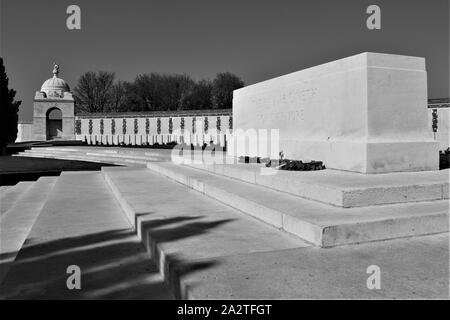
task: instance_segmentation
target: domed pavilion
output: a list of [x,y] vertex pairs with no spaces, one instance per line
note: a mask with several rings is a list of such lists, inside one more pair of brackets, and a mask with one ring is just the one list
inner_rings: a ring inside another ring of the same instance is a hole
[[53,140],[58,139],[71,140],[75,139],[74,124],[75,117],[74,114],[74,99],[70,91],[70,88],[66,81],[59,77],[60,68],[58,64],[54,64],[53,71],[53,77],[45,81],[42,85],[40,91],[36,92],[34,100],[33,113],[33,139],[41,141],[44,140]]

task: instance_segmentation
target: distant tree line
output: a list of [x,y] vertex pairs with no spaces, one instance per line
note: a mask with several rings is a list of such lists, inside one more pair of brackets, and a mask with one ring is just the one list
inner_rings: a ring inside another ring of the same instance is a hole
[[114,73],[101,71],[97,72],[86,72],[79,79],[74,91],[76,103],[76,113],[147,111],[162,111],[208,109],[223,109],[232,107],[232,94],[233,90],[243,87],[245,83],[237,76],[229,72],[218,73],[213,80],[205,79],[196,82],[189,75],[152,73],[139,75],[131,82],[116,80]]

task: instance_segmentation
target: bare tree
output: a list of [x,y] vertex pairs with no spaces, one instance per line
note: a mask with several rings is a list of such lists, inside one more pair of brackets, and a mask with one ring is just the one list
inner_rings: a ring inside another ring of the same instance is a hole
[[76,102],[76,112],[87,112],[91,113],[96,112],[104,112],[111,101],[112,90],[115,78],[115,74],[113,73],[102,71],[97,72],[87,72],[82,75],[78,81],[77,85],[74,90]]
[[182,110],[203,109],[208,109],[212,108],[212,95],[211,97],[212,89],[212,85],[211,81],[207,80],[200,80],[187,88],[183,93],[181,100],[180,106]]
[[138,75],[133,83],[129,87],[129,94],[127,108],[134,111],[138,110],[141,111],[179,110],[183,107],[182,105],[186,94],[196,83],[187,75],[179,75],[175,74],[171,75],[152,73],[148,74]]
[[190,76],[183,74],[165,74],[151,73],[138,75],[133,82],[114,81],[115,74],[101,71],[97,73],[93,72],[84,73],[80,78],[74,90],[76,102],[76,112],[100,112],[145,111],[189,110],[196,109],[223,108],[231,108],[233,91],[245,85],[237,75],[229,73],[218,73],[214,81],[206,80],[194,81]]
[[110,92],[110,100],[108,105],[106,109],[107,112],[115,112],[128,111],[127,109],[126,111],[127,99],[127,88],[129,84],[120,80],[116,83],[112,85]]

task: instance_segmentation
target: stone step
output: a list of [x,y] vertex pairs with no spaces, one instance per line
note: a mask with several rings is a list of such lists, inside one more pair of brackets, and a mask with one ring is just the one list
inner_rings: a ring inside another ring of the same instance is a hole
[[175,293],[177,298],[189,298],[193,287],[206,291],[213,285],[211,281],[196,281],[195,285],[184,279],[187,275],[201,271],[208,273],[221,268],[214,262],[224,257],[242,254],[247,255],[255,253],[281,251],[288,249],[310,247],[310,245],[298,238],[271,227],[236,210],[222,204],[148,170],[144,169],[102,167],[103,175],[130,221],[136,229],[141,240],[157,262],[160,271]]
[[133,153],[128,154],[126,153],[120,153],[112,151],[108,152],[103,152],[100,150],[92,150],[94,149],[87,150],[56,150],[56,148],[49,150],[44,150],[41,148],[33,148],[35,149],[25,150],[23,154],[38,154],[61,155],[93,156],[104,157],[109,157],[123,159],[121,158],[148,161],[158,161],[162,158],[149,155],[141,155]]
[[0,207],[0,216],[6,212],[23,196],[33,183],[34,182],[28,181],[18,182],[17,184],[6,189],[2,188],[1,190]]
[[41,152],[43,153],[32,152],[34,153],[23,152],[13,156],[31,157],[42,158],[46,158],[68,160],[76,160],[93,162],[102,163],[107,163],[119,165],[126,165],[136,167],[145,167],[146,161],[139,160],[126,158],[120,158],[109,156],[102,156],[104,157],[73,154],[63,154],[49,153]]
[[[34,148],[27,150],[25,150],[23,154],[40,154],[69,156],[69,155],[98,157],[101,158],[128,159],[143,161],[171,161],[172,157],[172,150],[162,149],[152,150],[129,148],[107,147],[82,147],[78,148],[64,147],[51,147],[47,148]],[[203,152],[200,150],[189,150],[187,154],[191,154],[196,158],[202,156]],[[180,154],[176,151],[173,151],[174,154]],[[225,154],[221,152],[217,152],[218,154]]]
[[[57,178],[56,183],[29,234],[26,241],[0,287],[0,298],[5,299],[156,299],[173,299],[173,295],[165,284],[155,265],[146,252],[103,178],[100,172],[64,172]],[[68,276],[66,269],[72,265],[79,266],[81,274],[81,290],[68,290],[66,283]]]
[[17,255],[42,209],[56,181],[57,177],[41,177],[29,187],[27,191],[21,196],[19,201],[16,201],[14,205],[10,207],[8,211],[3,214],[0,219],[0,284],[7,273],[10,267]]
[[340,208],[305,199],[264,187],[217,175],[185,166],[166,162],[148,162],[147,167],[152,170],[197,191],[269,224],[301,238],[318,246],[327,247],[412,236],[440,233],[449,231],[449,200],[443,200],[353,208]]
[[[38,152],[45,151],[51,153],[68,153],[83,154],[92,153],[110,156],[124,156],[129,158],[142,159],[153,161],[157,160],[160,161],[171,160],[173,154],[179,154],[180,149],[158,149],[136,148],[106,147],[92,146],[85,146],[81,147],[57,147],[33,148],[26,151],[29,152]],[[194,150],[184,150],[186,156],[191,155],[195,158],[202,158],[203,151],[198,148]],[[224,159],[230,158],[222,151],[216,151],[216,157],[220,156]]]
[[376,174],[364,174],[333,170],[305,171],[286,171],[267,168],[260,164],[208,164],[198,161],[190,161],[185,163],[192,167],[223,176],[266,187],[308,199],[340,207],[362,207],[367,206],[449,199],[449,170]]
[[49,146],[47,147],[56,146],[64,147],[69,146],[79,146],[83,145],[83,141],[77,140],[53,140],[51,141],[40,141],[32,143],[33,146]]
[[45,154],[58,156],[60,155],[67,156],[71,155],[80,156],[87,156],[103,158],[124,159],[136,160],[143,161],[161,161],[161,157],[154,155],[149,154],[149,155],[142,154],[121,152],[112,151],[104,150],[106,151],[98,150],[102,148],[83,150],[70,150],[72,149],[64,150],[58,150],[56,148],[49,150],[43,150],[43,148],[34,148],[36,149],[25,150],[23,154]]
[[[358,207],[399,203],[431,201],[449,198],[449,170],[421,172],[412,172],[371,175],[365,175],[357,173],[332,170],[311,171],[307,172],[282,171],[266,168],[262,165],[254,164],[208,165],[205,160],[187,163],[192,167],[228,177],[259,185],[298,196],[303,198],[341,207]],[[79,158],[85,156],[87,161],[108,162],[118,164],[127,164],[127,161],[139,161],[141,165],[148,161],[162,161],[171,159],[171,150],[164,150],[148,151],[144,149],[108,147],[49,147],[47,148],[36,148],[25,151],[25,154],[54,155],[73,155]],[[229,160],[224,153],[218,152],[215,159],[222,161]],[[194,158],[202,160],[202,152],[195,152]],[[125,159],[126,163],[119,163]]]
[[170,159],[171,151],[173,150],[165,149],[159,149],[157,150],[141,148],[131,148],[109,147],[84,146],[80,147],[56,147],[34,148],[30,149],[31,152],[36,151],[38,152],[43,150],[47,151],[56,152],[65,152],[80,153],[85,154],[88,152],[92,152],[105,154],[112,155],[118,155],[150,157],[150,161],[151,160],[156,157],[160,159],[162,158],[166,159]]

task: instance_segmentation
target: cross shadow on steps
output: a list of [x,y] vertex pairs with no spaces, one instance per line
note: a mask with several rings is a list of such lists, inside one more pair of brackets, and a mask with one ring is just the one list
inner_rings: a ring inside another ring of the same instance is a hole
[[[192,221],[207,218],[206,216],[181,216],[169,218],[158,218],[152,217],[151,213],[136,215],[136,226],[139,228],[142,241],[153,259],[156,263],[160,271],[177,299],[185,299],[187,296],[186,288],[180,284],[180,279],[185,275],[200,270],[210,268],[218,264],[218,259],[186,259],[187,252],[182,252],[186,249],[172,244],[168,250],[166,244],[194,237],[199,237],[210,232],[214,229],[222,225],[232,221],[235,219],[223,219],[212,221]],[[173,225],[167,228],[166,225]],[[164,245],[167,249],[163,249]]]
[[[166,257],[166,265],[172,270],[177,270],[174,277],[159,271],[159,255],[153,254],[158,250],[154,250],[150,257],[132,229],[122,229],[54,240],[28,239],[20,251],[0,286],[0,299],[170,299],[182,297],[179,292],[173,292],[167,287],[168,282],[174,290],[180,290],[178,284],[173,285],[180,276],[198,270],[202,270],[216,265],[217,261],[204,260],[197,262],[188,261],[176,252]],[[206,233],[230,220],[222,220],[210,222],[191,222],[202,217],[186,217],[181,216],[151,221],[145,221],[140,225],[147,241],[151,238],[154,248],[161,244]],[[69,265],[78,265],[81,270],[81,290],[68,290],[66,283],[69,276],[66,272]],[[169,278],[163,278],[162,274]]]

